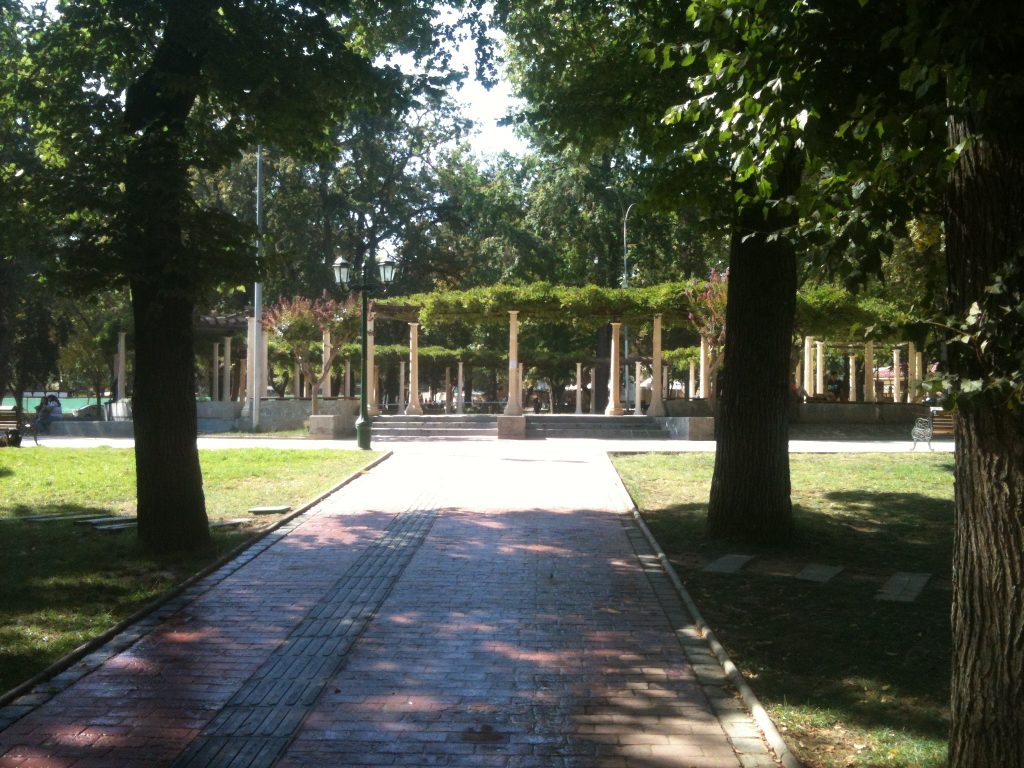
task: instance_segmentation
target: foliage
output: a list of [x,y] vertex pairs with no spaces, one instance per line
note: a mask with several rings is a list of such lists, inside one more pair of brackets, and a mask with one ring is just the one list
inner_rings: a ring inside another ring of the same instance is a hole
[[[318,414],[318,390],[330,375],[333,363],[342,347],[357,337],[360,328],[361,308],[357,299],[351,296],[345,304],[329,298],[325,295],[323,299],[312,300],[299,296],[289,299],[283,297],[265,310],[262,323],[265,329],[272,334],[270,343],[290,353],[305,376],[314,382],[312,408],[313,415]],[[324,348],[325,337],[329,334],[330,350]]]

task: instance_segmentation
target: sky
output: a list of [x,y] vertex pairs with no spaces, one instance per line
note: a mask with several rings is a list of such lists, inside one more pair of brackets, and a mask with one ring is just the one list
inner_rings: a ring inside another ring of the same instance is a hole
[[[504,150],[516,154],[525,154],[529,145],[517,136],[512,127],[496,125],[514,102],[510,85],[504,76],[504,69],[499,62],[498,68],[499,80],[488,92],[473,76],[474,47],[472,41],[463,41],[456,51],[453,63],[457,66],[465,68],[470,74],[455,98],[463,107],[464,112],[476,125],[476,129],[469,142],[474,151],[480,156],[497,154]],[[498,47],[500,51],[500,34],[494,33],[499,38]]]

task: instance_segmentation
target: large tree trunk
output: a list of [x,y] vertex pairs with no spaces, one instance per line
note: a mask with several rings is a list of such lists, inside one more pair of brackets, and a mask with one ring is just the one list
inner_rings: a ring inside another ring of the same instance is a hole
[[[1024,765],[1024,415],[1007,407],[1004,396],[983,395],[962,403],[956,420],[955,537],[953,564],[953,655],[950,754],[952,768],[1006,768]],[[950,121],[953,146],[971,137],[954,170],[947,200],[946,237],[951,310],[963,317],[974,302],[986,303],[985,287],[993,283],[993,274],[1008,275],[1007,266],[1024,269],[1024,157],[1018,124],[978,116],[976,124],[961,116]],[[951,354],[951,368],[967,379],[991,378],[992,372],[980,366],[978,356],[968,350],[962,355]],[[1009,281],[1020,291],[1024,278],[1019,270]],[[1019,117],[1021,110],[1001,103],[999,109]]]
[[133,401],[139,534],[141,540],[157,551],[196,549],[210,542],[196,439],[195,370],[192,322],[199,264],[183,241],[183,218],[190,203],[188,169],[182,152],[186,120],[195,100],[203,53],[195,48],[209,11],[209,1],[191,0],[169,6],[170,17],[151,65],[126,92],[125,117],[128,144],[123,248],[131,292],[137,342]]
[[[722,392],[718,392],[715,423],[716,451],[707,522],[709,535],[754,545],[775,544],[787,541],[793,532],[788,449],[788,386],[796,294],[796,262],[794,248],[785,236],[770,240],[772,234],[793,223],[794,214],[756,204],[741,207],[732,233]],[[776,198],[784,198],[799,188],[802,166],[799,156],[791,155],[777,183]]]

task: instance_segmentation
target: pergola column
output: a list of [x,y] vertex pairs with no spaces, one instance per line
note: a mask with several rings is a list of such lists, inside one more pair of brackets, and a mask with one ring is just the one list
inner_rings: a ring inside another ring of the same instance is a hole
[[509,311],[509,347],[507,401],[504,414],[516,416],[523,414],[521,399],[519,363],[518,358],[518,311]]
[[464,389],[464,365],[463,361],[458,361],[457,378],[458,395],[456,401],[456,413],[460,415],[464,413],[465,396]]
[[576,403],[575,414],[583,414],[583,401],[582,397],[583,383],[582,363],[577,362],[576,367]]
[[221,400],[226,402],[231,400],[231,344],[232,340],[230,336],[223,337],[224,360],[224,366],[222,374],[223,378],[222,383]]
[[117,369],[117,391],[118,399],[122,400],[126,399],[127,389],[126,337],[127,333],[121,330],[118,334]]
[[918,394],[918,383],[921,379],[921,373],[918,369],[918,346],[917,348],[912,341],[907,344],[906,357],[906,402],[913,402]]
[[825,374],[824,353],[825,343],[821,341],[815,341],[816,354],[815,373],[815,395],[821,395],[825,393]]
[[297,362],[294,367],[293,386],[293,394],[296,399],[300,399],[302,396],[301,369]]
[[445,366],[445,373],[444,381],[445,385],[445,390],[444,413],[447,414],[451,414],[453,409],[452,410],[451,396],[452,392],[451,375],[451,370],[450,366]]
[[524,405],[523,401],[525,389],[524,387],[525,371],[525,364],[520,361],[518,368],[518,396],[521,409]]
[[375,314],[370,312],[367,322],[367,360],[368,372],[367,412],[370,417],[380,416],[377,375],[375,363],[375,334],[374,330]]
[[663,383],[662,346],[662,315],[654,315],[652,343],[653,347],[652,354],[652,389],[651,400],[648,410],[648,416],[663,417],[666,413],[663,401],[664,396]]
[[[324,330],[322,339],[323,349],[323,360],[325,368],[332,351],[331,335],[329,330]],[[332,377],[328,371],[321,388],[321,393],[323,397],[328,398],[333,397],[333,388]]]
[[695,398],[697,394],[696,361],[691,359],[689,363],[689,374],[687,394],[687,399],[691,400]]
[[397,413],[404,413],[406,406],[407,383],[406,374],[407,364],[403,359],[399,364],[399,389]]
[[865,372],[863,388],[864,401],[872,403],[876,401],[874,381],[874,349],[872,340],[865,343],[864,361]]
[[897,403],[901,402],[902,395],[901,376],[901,351],[897,346],[893,350],[893,382],[892,386],[893,402]]
[[802,360],[798,360],[794,369],[793,380],[795,385],[798,391],[802,386],[802,373],[803,369]]
[[[643,416],[641,383],[642,365],[638,360],[635,364],[634,395],[634,405],[633,416]],[[653,386],[653,374],[652,376],[652,388]]]
[[620,416],[624,414],[621,404],[620,388],[619,384],[620,364],[621,323],[612,322],[611,327],[612,331],[611,348],[609,395],[609,402],[605,411],[605,415],[612,416]]
[[812,352],[814,340],[813,336],[805,336],[804,341],[803,385],[804,394],[808,397],[814,395],[814,378],[813,374],[814,370],[813,354]]
[[597,399],[596,395],[597,377],[597,366],[595,365],[591,368],[590,383],[590,391],[591,395],[590,400],[590,414],[597,414]]
[[352,397],[352,367],[351,360],[345,359],[344,378],[344,397]]
[[[211,401],[219,401],[220,357],[220,344],[217,342],[212,342],[212,349],[211,388],[210,395]],[[122,376],[118,356],[117,385],[117,399],[123,398],[122,385]]]
[[856,382],[856,370],[857,358],[856,354],[852,353],[848,357],[849,362],[848,385],[848,400],[851,402],[855,402],[858,400]]
[[700,345],[700,358],[699,362],[700,368],[699,396],[703,399],[708,399],[711,393],[711,388],[709,378],[709,371],[710,367],[709,363],[710,349],[710,345],[708,339],[702,337]]
[[264,331],[260,336],[261,342],[260,361],[262,374],[260,377],[260,387],[261,391],[259,394],[260,400],[264,396],[269,385],[270,378],[269,359],[269,333]]
[[408,404],[405,411],[406,415],[422,415],[423,411],[420,403],[419,392],[418,342],[418,323],[409,323],[410,333],[410,376]]

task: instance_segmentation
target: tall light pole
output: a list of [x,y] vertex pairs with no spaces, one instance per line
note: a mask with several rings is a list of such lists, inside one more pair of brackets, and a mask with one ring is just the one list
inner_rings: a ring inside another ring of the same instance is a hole
[[338,257],[333,265],[334,274],[336,283],[351,290],[359,291],[361,295],[361,333],[360,412],[355,425],[357,444],[361,450],[371,450],[371,422],[368,411],[368,394],[369,378],[367,369],[368,363],[368,297],[379,286],[386,288],[394,279],[396,264],[389,253],[384,260],[377,262],[379,276],[374,276],[371,266],[374,260],[369,258],[364,259],[358,280],[350,280],[352,269],[351,264],[342,257]]
[[[622,227],[623,263],[622,288],[629,288],[628,249],[628,219],[631,212],[637,203],[633,202],[624,208],[621,194],[616,186],[608,185],[605,189],[615,193],[619,203],[623,218]],[[628,328],[624,325],[622,329],[622,341],[624,373],[623,379],[626,389],[626,400],[628,405],[629,387],[628,338]],[[634,409],[639,405],[634,404]]]
[[[263,283],[258,281],[254,285],[253,303],[254,307],[253,344],[252,356],[253,400],[251,407],[251,420],[253,433],[259,430],[261,396],[266,388],[266,382],[262,382],[262,323]],[[262,145],[258,143],[256,162],[256,215],[257,237],[257,261],[261,265],[263,252],[263,162]]]

